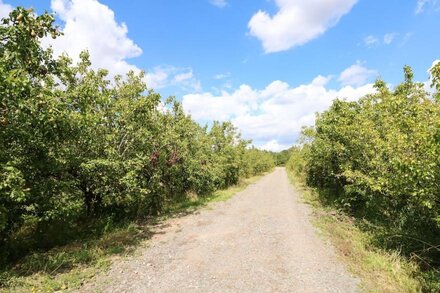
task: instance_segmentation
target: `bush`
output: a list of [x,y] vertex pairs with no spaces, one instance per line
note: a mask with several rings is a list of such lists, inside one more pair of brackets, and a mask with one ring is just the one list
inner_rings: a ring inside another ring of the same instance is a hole
[[[431,69],[433,84],[437,92],[431,95],[425,91],[422,83],[413,82],[413,73],[409,67],[404,67],[405,81],[393,90],[389,89],[383,81],[378,80],[375,85],[376,93],[366,96],[355,102],[336,100],[329,110],[317,116],[315,128],[306,130],[305,136],[307,141],[291,160],[290,166],[304,172],[309,185],[332,191],[325,193],[337,205],[352,215],[369,221],[368,229],[374,229],[381,244],[393,249],[397,248],[407,255],[422,261],[423,265],[429,268],[440,266],[440,185],[440,106],[439,94],[440,86],[440,62]],[[303,159],[303,164],[293,163],[299,157]]]
[[265,153],[247,149],[248,141],[244,141],[231,123],[214,122],[211,128],[201,127],[184,112],[181,105],[173,97],[163,102],[160,95],[148,89],[143,81],[144,74],[132,72],[111,79],[105,69],[92,70],[88,52],[81,53],[79,63],[73,65],[68,56],[54,58],[50,49],[41,47],[41,39],[47,36],[58,37],[61,33],[53,26],[54,18],[48,14],[37,16],[30,10],[16,8],[0,25],[0,165],[0,253],[3,263],[15,259],[34,247],[47,248],[62,241],[50,233],[64,235],[60,229],[68,230],[103,217],[118,219],[142,217],[159,214],[165,206],[193,192],[203,195],[238,182],[240,176],[259,174],[272,166]]

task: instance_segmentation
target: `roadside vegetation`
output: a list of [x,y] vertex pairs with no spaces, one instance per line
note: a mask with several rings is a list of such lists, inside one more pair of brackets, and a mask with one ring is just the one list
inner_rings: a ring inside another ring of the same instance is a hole
[[279,152],[275,152],[271,154],[273,154],[275,160],[275,164],[278,166],[285,166],[287,163],[289,159],[291,154],[292,148],[288,148],[290,149],[283,150]]
[[[433,94],[426,92],[423,83],[413,82],[413,73],[409,67],[404,68],[405,80],[391,91],[381,79],[375,83],[376,93],[366,96],[355,102],[336,100],[328,110],[317,116],[315,127],[304,129],[300,146],[294,149],[287,168],[301,184],[306,184],[306,192],[313,202],[318,203],[324,213],[318,223],[334,242],[344,256],[355,266],[354,271],[365,278],[368,291],[389,292],[440,292],[440,185],[440,81],[440,62],[431,68]],[[328,214],[328,209],[336,211],[334,215]]]
[[[249,148],[250,141],[243,140],[234,126],[228,122],[202,127],[183,111],[181,104],[173,98],[164,99],[144,84],[143,73],[130,72],[125,76],[111,76],[107,70],[94,68],[85,50],[76,64],[66,55],[54,58],[51,49],[41,46],[42,39],[62,37],[54,23],[54,17],[46,13],[38,16],[33,11],[18,7],[0,23],[0,269],[0,287],[9,287],[13,278],[41,272],[51,278],[59,273],[77,269],[78,264],[106,266],[108,260],[102,261],[102,256],[123,252],[126,245],[132,246],[150,234],[136,223],[162,216],[175,205],[208,199],[218,190],[238,185],[242,179],[264,173],[275,167],[271,153]],[[80,269],[79,274],[89,274],[88,270]]]
[[134,255],[139,247],[148,247],[148,241],[165,222],[169,218],[180,217],[195,212],[199,209],[208,206],[208,204],[227,200],[237,193],[243,190],[249,185],[257,181],[262,175],[239,179],[238,183],[226,189],[217,190],[211,194],[200,197],[194,194],[186,199],[178,202],[174,202],[164,207],[163,212],[160,216],[134,220],[130,219],[123,221],[113,222],[111,218],[103,219],[89,224],[82,234],[77,234],[75,240],[65,245],[60,245],[48,250],[33,251],[27,255],[0,272],[1,290],[20,292],[44,292],[67,291],[77,289],[95,276],[106,271],[115,260],[119,258]]
[[330,203],[325,197],[322,190],[316,189],[307,185],[305,181],[304,174],[296,171],[296,164],[291,160],[288,166],[287,172],[292,183],[295,188],[300,194],[302,200],[313,207],[312,218],[312,222],[319,230],[322,237],[330,241],[335,248],[338,256],[348,267],[349,271],[361,279],[361,287],[367,292],[386,292],[390,293],[411,292],[420,292],[422,288],[421,283],[417,276],[421,274],[417,264],[406,259],[400,255],[398,251],[388,251],[377,245],[376,246],[374,234],[367,230],[362,229],[361,220],[352,217],[340,209],[338,205]]

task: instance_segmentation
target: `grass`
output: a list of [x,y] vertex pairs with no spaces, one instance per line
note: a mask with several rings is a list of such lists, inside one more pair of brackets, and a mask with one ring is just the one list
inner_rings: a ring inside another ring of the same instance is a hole
[[313,220],[314,224],[319,230],[324,238],[329,239],[334,246],[341,260],[346,263],[350,271],[361,280],[362,287],[367,292],[422,292],[422,285],[419,277],[420,273],[417,265],[400,256],[398,252],[392,252],[383,250],[373,245],[373,235],[361,230],[356,224],[357,220],[347,216],[322,203],[317,192],[305,185],[303,179],[289,171],[289,176],[293,185],[300,194],[305,202],[312,206],[313,210]]
[[110,222],[105,224],[104,233],[91,233],[84,239],[78,240],[66,245],[55,248],[48,251],[36,252],[27,256],[4,270],[0,272],[0,292],[43,292],[68,291],[80,288],[84,282],[96,275],[107,270],[114,259],[132,254],[139,246],[148,245],[148,240],[153,235],[152,228],[169,218],[182,216],[193,212],[213,202],[225,201],[262,177],[262,175],[240,180],[238,184],[223,190],[219,190],[206,197],[193,196],[186,200],[168,206],[162,215],[147,222],[125,222],[117,225]]
[[152,236],[147,226],[134,223],[126,223],[116,227],[109,228],[109,231],[99,236],[90,235],[88,239],[84,239],[43,252],[35,252],[25,257],[16,263],[0,273],[0,291],[27,292],[52,292],[61,290],[74,289],[79,287],[83,284],[84,280],[91,278],[99,272],[105,270],[110,266],[112,257],[130,254],[138,244]]
[[164,213],[162,216],[162,220],[168,217],[176,216],[180,216],[183,214],[192,212],[202,207],[204,207],[210,203],[217,202],[227,201],[237,193],[244,190],[247,186],[256,182],[267,173],[255,176],[248,178],[241,179],[237,184],[226,189],[214,191],[211,195],[204,197],[197,197],[196,195],[192,196],[188,199],[178,202],[174,203],[165,209]]

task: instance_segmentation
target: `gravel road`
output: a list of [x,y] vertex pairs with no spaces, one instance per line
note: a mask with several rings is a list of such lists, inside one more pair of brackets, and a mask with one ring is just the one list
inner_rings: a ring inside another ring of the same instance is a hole
[[266,176],[226,202],[215,204],[203,209],[199,213],[168,221],[166,226],[149,241],[148,247],[141,248],[136,255],[115,262],[107,275],[97,277],[80,290],[84,292],[279,292],[359,292],[359,281],[351,276],[337,259],[333,247],[319,237],[309,218],[310,211],[307,205],[301,203],[296,193],[289,183],[285,168],[277,168],[274,172]]

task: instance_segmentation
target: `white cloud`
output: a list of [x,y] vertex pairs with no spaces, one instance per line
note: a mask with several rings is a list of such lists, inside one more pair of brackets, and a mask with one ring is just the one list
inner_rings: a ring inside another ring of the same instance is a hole
[[241,131],[245,139],[254,139],[254,144],[261,148],[272,150],[279,150],[295,144],[303,125],[313,125],[316,112],[321,112],[328,108],[335,98],[347,98],[351,100],[355,100],[368,93],[373,92],[373,84],[367,84],[356,86],[346,85],[337,90],[327,88],[327,84],[332,77],[317,76],[313,81],[308,84],[292,87],[285,82],[277,80],[269,84],[263,89],[254,89],[247,85],[242,85],[233,92],[222,91],[218,96],[211,93],[205,93],[185,95],[182,101],[184,109],[194,118],[202,123],[214,120],[231,120]]
[[[96,0],[51,0],[51,7],[62,22],[62,30],[64,35],[54,40],[47,38],[43,40],[44,45],[53,47],[55,55],[59,55],[65,52],[76,61],[78,61],[79,55],[83,50],[88,49],[93,68],[103,68],[108,69],[111,75],[119,74],[123,75],[132,70],[140,73],[141,69],[126,60],[141,55],[142,51],[140,47],[133,42],[128,36],[128,29],[125,23],[118,23],[115,19],[114,12],[107,6]],[[169,86],[178,86],[185,90],[192,91],[199,91],[201,88],[200,83],[194,76],[193,71],[189,68],[178,68],[171,66],[157,66],[151,70],[147,70],[145,80],[149,88],[158,89]]]
[[226,7],[228,3],[227,2],[226,0],[210,0],[210,2],[211,4],[220,8],[222,8]]
[[407,32],[404,36],[402,41],[399,46],[401,46],[401,47],[407,44],[413,36],[414,34],[411,32]]
[[418,0],[417,3],[416,9],[415,10],[415,14],[419,14],[423,12],[424,12],[426,6],[430,6],[434,8],[435,9],[437,9],[437,0]]
[[337,24],[341,17],[350,11],[352,7],[356,4],[357,0],[334,0],[330,1],[314,0],[275,0],[279,10],[275,15],[271,16],[266,12],[261,10],[254,14],[248,24],[250,34],[260,40],[266,53],[284,51],[296,46],[302,45],[312,40],[321,35],[331,27]]
[[46,40],[46,42],[52,44],[55,55],[65,52],[76,61],[80,52],[86,49],[89,51],[93,66],[99,68],[106,68],[113,74],[124,74],[130,70],[140,70],[135,66],[130,64],[125,60],[142,55],[142,50],[127,36],[128,32],[126,23],[116,23],[114,12],[107,6],[95,0],[51,0],[51,7],[63,23],[63,36],[55,40]]
[[149,89],[150,88],[157,89],[165,87],[169,82],[169,73],[164,69],[160,67],[157,67],[151,71],[146,72],[145,81]]
[[193,78],[194,78],[193,72],[191,69],[190,71],[178,74],[174,76],[173,80],[176,82],[182,82],[187,81]]
[[289,148],[293,146],[289,144],[281,144],[276,141],[276,140],[272,140],[260,146],[261,149],[277,152],[288,149]]
[[208,121],[215,120],[228,120],[232,117],[244,115],[251,110],[256,109],[258,95],[249,85],[242,85],[231,94],[224,91],[219,96],[215,96],[211,93],[191,94],[185,95],[182,102],[185,109],[188,109],[192,116],[198,120]]
[[214,78],[214,79],[219,80],[224,79],[230,77],[231,73],[230,75],[230,72],[226,72],[228,73],[220,73],[215,75]]
[[13,10],[13,7],[11,5],[7,4],[0,0],[0,19],[7,17],[8,17],[9,13]]
[[357,61],[357,62],[346,69],[341,73],[338,79],[339,82],[344,86],[359,86],[364,84],[371,78],[375,75],[377,75],[377,71],[369,69],[365,67],[364,66],[363,62]]
[[363,39],[363,42],[366,47],[370,48],[377,47],[380,45],[389,45],[394,42],[394,41],[399,34],[394,32],[390,32],[383,35],[383,37],[377,37],[374,35],[369,35]]
[[379,40],[374,36],[372,35],[368,35],[370,36],[365,37],[363,41],[364,41],[364,43],[367,47],[371,47],[375,46],[379,44]]
[[387,45],[391,44],[394,41],[395,37],[399,34],[395,33],[388,33],[384,35],[383,39],[383,43]]
[[201,90],[201,85],[199,80],[195,77],[191,68],[180,68],[172,66],[157,66],[152,70],[147,72],[145,78],[148,88],[159,89],[171,86],[178,86],[183,89],[188,91],[197,92]]

